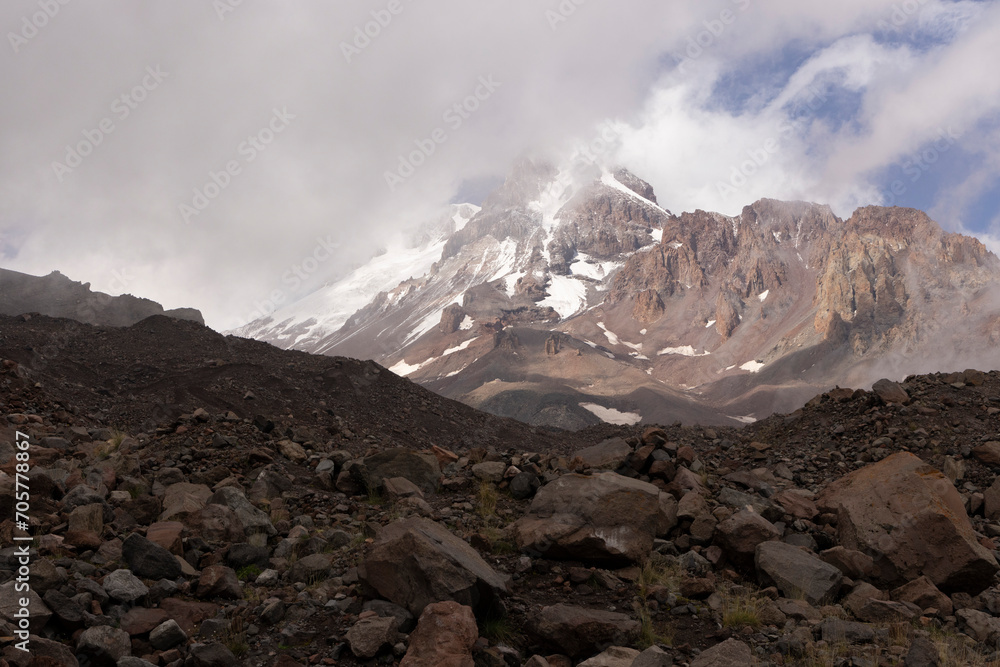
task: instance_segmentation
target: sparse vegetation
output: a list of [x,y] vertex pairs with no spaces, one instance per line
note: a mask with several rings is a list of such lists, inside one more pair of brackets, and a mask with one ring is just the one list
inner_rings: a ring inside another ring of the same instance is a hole
[[261,574],[262,570],[256,565],[252,564],[239,568],[237,571],[237,577],[242,581],[254,579]]
[[246,656],[249,652],[249,646],[243,624],[242,618],[238,616],[234,616],[230,621],[229,627],[222,638],[222,642],[233,654],[238,659]]
[[761,600],[758,594],[752,588],[740,586],[722,586],[719,592],[723,598],[722,615],[722,623],[724,627],[737,629],[745,627],[757,628],[761,627],[760,610]]
[[495,516],[499,497],[499,493],[493,483],[484,480],[480,483],[476,497],[476,510],[478,515],[485,520]]
[[516,643],[521,639],[521,635],[507,616],[494,616],[488,616],[480,622],[480,630],[481,634],[495,644],[502,644],[511,645]]
[[654,553],[644,565],[637,580],[640,595],[644,600],[650,593],[652,588],[658,586],[664,586],[673,591],[678,591],[681,577],[681,572],[679,564],[659,554]]

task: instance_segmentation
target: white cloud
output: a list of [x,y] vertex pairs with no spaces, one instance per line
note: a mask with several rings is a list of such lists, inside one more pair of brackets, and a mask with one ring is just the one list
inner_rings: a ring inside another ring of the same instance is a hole
[[[0,110],[0,265],[39,274],[56,269],[105,291],[120,291],[118,275],[132,276],[125,289],[168,305],[201,307],[214,327],[231,327],[276,289],[288,290],[281,277],[311,254],[319,237],[334,234],[342,250],[312,275],[307,288],[331,271],[346,269],[397,228],[421,219],[450,198],[463,180],[503,174],[517,154],[530,149],[560,149],[609,117],[627,126],[621,160],[653,184],[662,203],[674,211],[702,208],[732,213],[761,196],[826,201],[842,213],[864,199],[871,173],[917,149],[943,124],[963,128],[963,148],[995,156],[997,144],[984,140],[980,120],[997,112],[1000,82],[984,64],[997,61],[998,2],[927,0],[901,24],[900,35],[937,41],[929,48],[879,44],[868,35],[880,21],[891,21],[899,0],[846,0],[836,3],[740,0],[693,4],[642,0],[626,5],[595,1],[582,4],[553,30],[546,12],[560,7],[557,1],[515,0],[498,4],[442,0],[433,6],[403,0],[404,10],[348,64],[340,47],[386,3],[243,3],[220,22],[210,2],[135,3],[128,0],[96,0],[66,6],[17,53],[0,58],[0,76],[10,92]],[[474,91],[480,76],[492,75],[503,84],[447,138],[405,186],[390,194],[383,173],[443,123],[443,112]],[[63,184],[51,164],[110,114],[115,99],[142,81],[146,67],[159,65],[170,75],[109,133]],[[784,74],[777,68],[738,112],[719,104],[715,85],[739,63],[760,63],[808,43],[818,50]],[[823,115],[790,126],[789,109],[812,102],[817,88],[861,95],[858,122],[838,126]],[[184,225],[177,209],[230,160],[240,161],[241,172],[191,225]],[[297,116],[252,163],[239,152],[242,141],[266,127],[276,105]],[[717,188],[771,140],[780,145],[737,193],[726,196]],[[14,29],[39,8],[35,0],[11,0],[0,5],[0,24]],[[974,196],[989,185],[990,160],[956,192]],[[681,74],[671,65],[692,43],[707,44]],[[940,211],[954,210],[958,203],[941,201]]]

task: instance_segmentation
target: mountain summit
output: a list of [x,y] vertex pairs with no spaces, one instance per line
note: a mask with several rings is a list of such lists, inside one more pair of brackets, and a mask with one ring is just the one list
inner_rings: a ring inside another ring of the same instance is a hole
[[833,385],[864,386],[881,377],[937,370],[940,365],[989,366],[1000,343],[1000,261],[976,239],[945,232],[925,214],[914,209],[865,207],[843,221],[824,205],[761,199],[733,217],[699,210],[675,215],[660,205],[650,185],[624,168],[574,172],[524,158],[481,206],[456,206],[419,246],[391,251],[301,301],[233,332],[287,348],[372,359],[442,394],[487,411],[532,423],[573,429],[604,421],[615,423],[659,422],[748,423],[777,411],[790,411]]

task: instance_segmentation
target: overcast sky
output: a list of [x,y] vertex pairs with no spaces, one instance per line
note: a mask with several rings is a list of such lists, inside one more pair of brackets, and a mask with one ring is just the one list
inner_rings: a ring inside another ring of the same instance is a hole
[[[0,266],[39,275],[55,270],[114,294],[133,293],[173,307],[196,306],[217,330],[242,324],[276,289],[290,301],[452,200],[478,199],[524,152],[562,154],[613,126],[617,147],[605,156],[651,182],[661,203],[675,212],[699,208],[733,214],[762,196],[829,203],[841,217],[870,202],[924,208],[946,228],[976,234],[997,251],[1000,234],[1000,76],[1000,1],[844,0],[834,3],[770,0],[665,1],[553,0],[383,0],[351,2],[235,0],[5,0],[0,7],[0,84]],[[422,147],[427,155],[410,175],[399,160]],[[294,268],[314,268],[300,288],[282,280]]]

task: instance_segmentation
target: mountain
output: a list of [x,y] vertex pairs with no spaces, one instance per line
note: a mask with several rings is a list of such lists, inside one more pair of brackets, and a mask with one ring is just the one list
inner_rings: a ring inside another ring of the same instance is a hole
[[[429,268],[400,279],[379,267],[396,262],[413,267],[405,252],[378,258],[347,279],[235,332],[288,348],[371,359],[442,394],[486,411],[531,423],[574,429],[601,422],[739,424],[795,409],[811,397],[835,386],[868,386],[876,379],[949,368],[994,366],[1000,338],[1000,261],[976,239],[946,232],[919,210],[866,206],[844,221],[824,205],[761,199],[733,217],[699,210],[675,215],[660,205],[651,186],[626,170],[574,165],[562,167],[523,158],[466,223],[445,229],[417,253]],[[385,278],[377,285],[365,276]]]
[[27,313],[37,313],[51,317],[67,318],[90,324],[109,326],[128,326],[153,315],[165,315],[179,319],[191,320],[203,325],[205,320],[199,310],[189,308],[166,310],[159,304],[148,299],[135,297],[129,294],[114,297],[102,292],[92,292],[90,284],[73,281],[56,270],[43,278],[0,268],[0,315],[17,315]]

